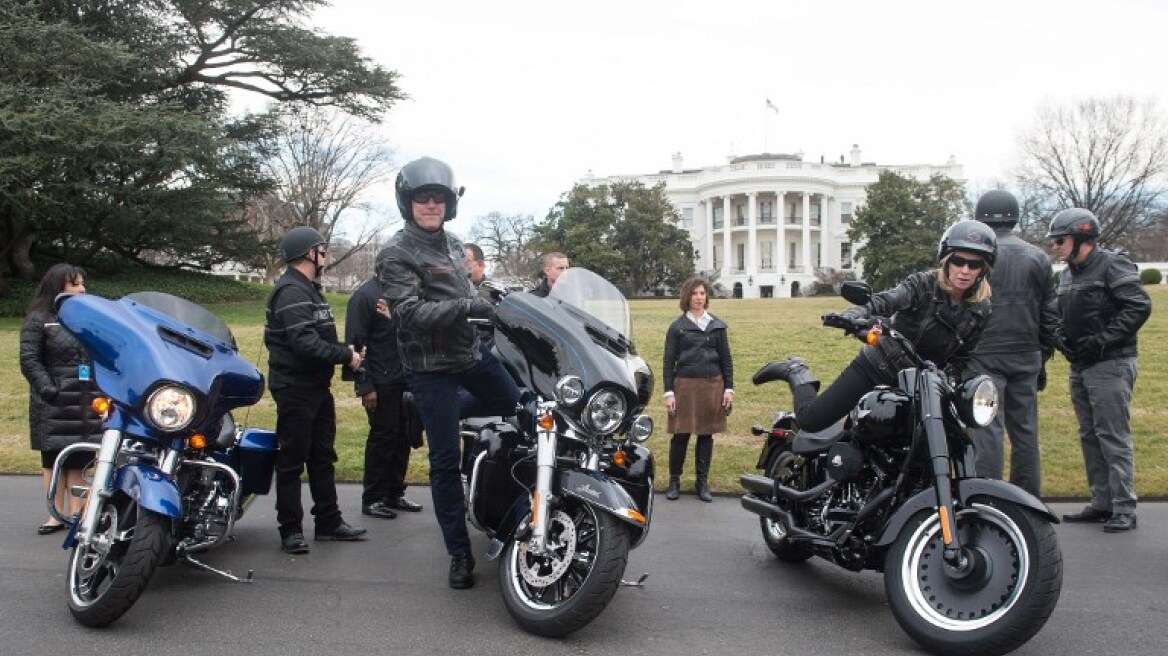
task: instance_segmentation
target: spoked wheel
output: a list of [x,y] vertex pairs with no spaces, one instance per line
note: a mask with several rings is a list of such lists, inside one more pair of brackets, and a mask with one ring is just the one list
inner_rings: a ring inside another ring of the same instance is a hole
[[[804,562],[813,555],[812,546],[805,542],[793,541],[782,524],[766,517],[760,517],[760,525],[764,541],[775,556],[785,562]],[[797,458],[789,449],[784,449],[773,458],[766,472],[767,476],[788,487],[802,489],[801,472],[795,469]],[[773,503],[779,503],[778,499],[772,496],[767,500]]]
[[626,565],[629,546],[627,528],[613,517],[579,501],[569,499],[551,511],[546,553],[533,553],[527,540],[514,540],[509,543],[500,564],[500,582],[505,606],[521,627],[530,632],[547,637],[562,637],[582,628],[602,612],[618,587]]
[[86,626],[101,627],[112,623],[130,609],[145,588],[164,553],[169,527],[169,519],[148,511],[122,496],[118,503],[109,498],[102,503],[96,528],[88,543],[78,543],[73,549],[68,569],[69,609],[76,620]]
[[962,571],[944,563],[940,521],[934,512],[921,513],[908,523],[888,553],[885,568],[886,591],[893,614],[904,630],[916,641],[934,653],[950,655],[998,655],[1020,647],[1041,629],[1056,605],[1061,589],[1061,554],[1052,525],[1032,512],[1001,500],[988,500],[957,511],[956,521],[960,540],[970,562]]

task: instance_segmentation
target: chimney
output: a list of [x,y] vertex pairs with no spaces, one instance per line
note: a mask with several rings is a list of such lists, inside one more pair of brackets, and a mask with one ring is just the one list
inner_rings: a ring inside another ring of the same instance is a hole
[[677,152],[672,155],[672,173],[681,173],[683,170],[683,155],[679,152]]
[[861,165],[861,151],[858,144],[853,144],[852,148],[850,152],[851,162],[850,161],[851,166],[857,166],[857,167]]

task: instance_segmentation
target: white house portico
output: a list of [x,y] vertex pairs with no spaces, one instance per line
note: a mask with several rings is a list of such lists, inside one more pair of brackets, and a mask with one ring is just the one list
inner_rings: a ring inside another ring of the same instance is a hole
[[866,200],[866,187],[877,180],[880,171],[887,170],[923,180],[937,173],[962,181],[962,168],[952,159],[944,165],[887,166],[861,162],[860,148],[853,146],[849,163],[803,162],[803,154],[763,154],[730,158],[727,165],[685,170],[680,153],[673,156],[673,169],[654,174],[597,178],[588,175],[581,183],[591,185],[630,180],[653,186],[664,181],[667,195],[677,208],[698,254],[697,270],[720,272],[720,282],[737,297],[796,296],[815,281],[817,270],[853,270],[853,247],[846,233],[856,210]]

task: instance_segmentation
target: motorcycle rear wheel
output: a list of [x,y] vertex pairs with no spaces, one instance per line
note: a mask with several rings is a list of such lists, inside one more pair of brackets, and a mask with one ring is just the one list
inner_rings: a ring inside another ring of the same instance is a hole
[[547,536],[548,553],[539,555],[531,553],[526,540],[511,540],[500,562],[500,584],[504,605],[523,630],[546,637],[563,637],[585,626],[602,612],[618,588],[626,566],[629,547],[628,528],[611,516],[575,499],[568,498],[557,507],[550,510],[551,522]]
[[[791,563],[803,562],[813,556],[812,545],[791,538],[781,523],[765,517],[760,517],[760,526],[763,539],[770,551],[781,561]],[[790,450],[785,448],[773,456],[765,472],[767,476],[786,486],[801,489],[802,485],[798,484],[800,473],[794,467],[796,458]],[[777,497],[772,496],[767,500],[773,503],[778,503]]]
[[1062,560],[1055,532],[1049,521],[1028,510],[999,499],[983,499],[957,511],[957,529],[963,546],[975,560],[975,571],[963,578],[952,577],[942,559],[941,527],[935,512],[921,512],[908,522],[886,556],[884,577],[889,605],[901,628],[929,651],[948,656],[1000,655],[1015,650],[1039,632],[1053,611],[1061,592]]
[[71,554],[67,575],[69,611],[82,626],[106,627],[126,613],[145,589],[168,544],[169,519],[144,509],[125,497],[104,500],[99,509],[100,516],[93,536],[88,543],[75,545]]

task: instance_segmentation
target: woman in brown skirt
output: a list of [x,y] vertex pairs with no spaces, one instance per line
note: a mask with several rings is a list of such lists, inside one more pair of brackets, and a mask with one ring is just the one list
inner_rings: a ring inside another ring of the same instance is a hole
[[669,457],[670,482],[666,494],[666,499],[675,500],[680,496],[680,478],[687,452],[690,434],[697,434],[695,461],[697,495],[704,502],[712,501],[708,484],[708,475],[712,458],[713,434],[726,431],[726,416],[730,413],[733,396],[733,367],[725,323],[707,312],[712,289],[707,281],[692,277],[683,284],[679,302],[683,314],[671,324],[666,334],[663,365],[666,409],[668,414],[668,432],[672,434]]

